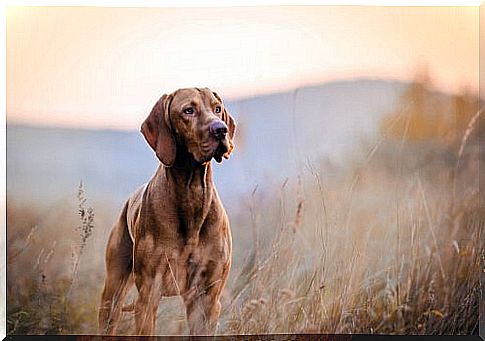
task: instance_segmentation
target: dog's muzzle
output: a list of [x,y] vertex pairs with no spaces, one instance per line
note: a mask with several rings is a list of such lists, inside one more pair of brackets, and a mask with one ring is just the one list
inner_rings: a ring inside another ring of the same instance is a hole
[[215,139],[220,141],[224,140],[228,132],[228,128],[226,124],[223,121],[219,120],[214,120],[209,126],[209,132]]
[[210,123],[209,128],[209,133],[218,143],[217,147],[214,153],[214,159],[219,163],[221,162],[224,154],[229,150],[229,146],[228,141],[226,137],[228,132],[228,128],[226,124],[221,120],[217,119]]

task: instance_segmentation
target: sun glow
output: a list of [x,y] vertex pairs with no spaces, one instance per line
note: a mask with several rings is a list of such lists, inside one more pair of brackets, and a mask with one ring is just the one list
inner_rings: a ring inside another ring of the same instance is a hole
[[478,7],[400,7],[276,6],[270,7],[152,8],[51,7],[8,7],[7,12],[7,120],[38,124],[72,125],[94,127],[134,128],[160,95],[180,87],[207,86],[220,91],[226,99],[230,99],[288,90],[296,87],[342,79],[366,77],[408,80],[414,76],[416,66],[423,63],[429,66],[436,88],[454,93],[465,87],[478,90]]

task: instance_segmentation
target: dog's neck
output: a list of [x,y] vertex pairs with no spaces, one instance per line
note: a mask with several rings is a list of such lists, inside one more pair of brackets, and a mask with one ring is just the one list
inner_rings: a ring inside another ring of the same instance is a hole
[[[159,181],[165,182],[164,191],[168,190],[173,192],[176,198],[174,202],[176,205],[175,209],[181,220],[180,231],[186,239],[186,243],[192,245],[197,245],[200,232],[213,201],[214,197],[214,186],[212,176],[211,161],[204,163],[199,163],[195,161],[191,155],[177,155],[175,162],[171,167],[166,167],[161,164],[157,171],[155,183]],[[165,193],[160,193],[160,195],[165,195]]]
[[[170,167],[164,167],[165,175],[172,178],[177,188],[186,188],[191,191],[200,189],[205,192],[208,189],[213,186],[212,177],[211,161],[200,163],[195,160],[191,154],[181,152],[177,154],[174,164]],[[184,190],[179,193],[185,192]]]

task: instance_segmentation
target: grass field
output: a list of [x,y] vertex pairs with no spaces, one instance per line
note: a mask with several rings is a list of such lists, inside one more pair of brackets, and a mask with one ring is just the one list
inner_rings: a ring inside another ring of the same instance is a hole
[[[410,140],[384,137],[374,145],[368,145],[364,158],[352,158],[343,166],[306,161],[301,163],[301,174],[264,193],[257,186],[247,197],[241,198],[241,210],[236,215],[229,212],[233,233],[233,266],[223,298],[218,334],[303,333],[467,334],[478,329],[479,278],[484,256],[479,236],[484,226],[484,211],[479,205],[478,168],[484,158],[479,154],[476,118],[459,137],[451,142]],[[8,294],[7,329],[8,334],[96,334],[97,306],[104,274],[103,253],[108,231],[118,208],[89,203],[89,184],[85,184],[86,193],[80,188],[79,198],[56,206],[49,210],[41,210],[9,200],[7,207],[8,249]],[[187,334],[188,330],[180,298],[163,298],[156,327],[158,334]],[[134,318],[127,313],[123,318],[120,332],[130,334]]]

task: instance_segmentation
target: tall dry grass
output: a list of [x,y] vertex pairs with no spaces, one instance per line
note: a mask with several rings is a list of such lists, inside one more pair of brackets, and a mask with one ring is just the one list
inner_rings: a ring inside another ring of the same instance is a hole
[[[308,159],[299,177],[286,179],[278,188],[268,189],[254,188],[237,214],[230,212],[234,243],[234,265],[223,298],[219,334],[302,333],[468,334],[478,329],[480,257],[484,257],[480,233],[484,226],[483,212],[478,203],[478,165],[484,161],[479,153],[475,119],[461,140],[450,144],[386,139],[373,146],[365,159],[352,158],[346,166],[335,167]],[[102,258],[112,216],[101,218],[104,210],[97,210],[96,223],[92,210],[87,207],[82,187],[78,195],[78,216],[75,205],[55,207],[49,214],[9,201],[7,208],[8,240],[8,334],[96,333],[96,310],[104,272]],[[180,299],[163,299],[158,318],[158,334],[187,334],[188,330]],[[134,318],[127,313],[122,320],[121,333],[131,333]],[[132,292],[127,299],[131,301],[136,293]],[[103,226],[102,234],[97,226]]]
[[[92,324],[90,316],[96,312],[96,305],[91,298],[96,289],[92,286],[86,286],[91,289],[83,291],[76,285],[81,259],[94,229],[94,212],[92,207],[87,207],[84,189],[81,183],[78,189],[78,223],[70,230],[58,225],[70,220],[60,218],[57,211],[52,217],[56,223],[54,229],[45,228],[42,214],[31,207],[23,206],[11,202],[7,205],[8,247],[7,267],[8,271],[7,290],[8,303],[7,314],[7,333],[12,334],[53,334],[72,333],[75,329],[79,333],[84,333],[78,328],[85,328],[88,324]],[[86,281],[80,281],[84,286]],[[60,215],[67,214],[63,211]]]
[[[259,207],[266,218],[256,229],[270,232],[266,239],[253,247],[242,269],[237,272],[231,284],[232,294],[224,306],[222,322],[222,332],[240,334],[267,333],[375,333],[398,334],[467,334],[478,331],[480,259],[483,255],[480,234],[484,226],[483,211],[479,206],[478,165],[483,161],[479,153],[477,134],[472,135],[479,114],[473,117],[459,144],[453,143],[449,145],[388,140],[371,149],[370,158],[364,160],[349,173],[336,170],[341,176],[326,178],[324,169],[316,170],[309,162],[302,191],[301,183],[296,183],[290,200],[285,193],[286,181],[281,189],[279,210],[273,203],[252,203],[250,207]],[[274,222],[275,211],[284,219]]]

